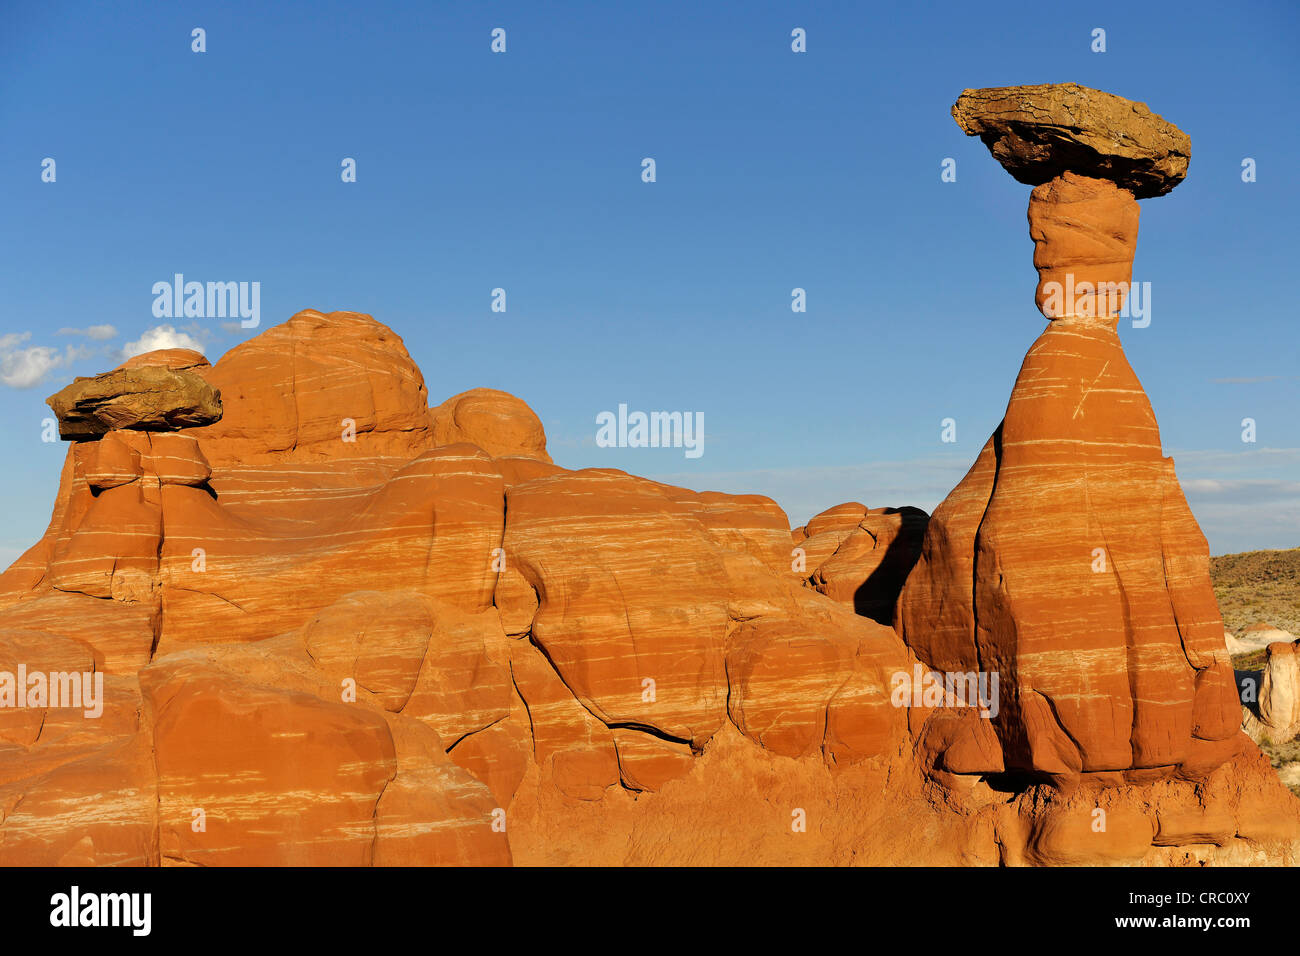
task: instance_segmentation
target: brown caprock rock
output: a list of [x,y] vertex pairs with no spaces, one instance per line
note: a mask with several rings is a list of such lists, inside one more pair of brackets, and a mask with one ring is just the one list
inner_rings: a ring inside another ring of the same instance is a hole
[[167,431],[211,424],[220,420],[222,413],[220,392],[193,371],[151,365],[119,368],[90,378],[79,378],[46,400],[59,420],[60,437],[66,440],[94,439],[116,429]]
[[967,135],[978,135],[1003,167],[1018,181],[1032,185],[1043,184],[1067,171],[1109,180],[1141,199],[1166,194],[1185,178],[1190,158],[1190,137],[1141,103],[1072,83],[964,90],[952,109],[952,116]]

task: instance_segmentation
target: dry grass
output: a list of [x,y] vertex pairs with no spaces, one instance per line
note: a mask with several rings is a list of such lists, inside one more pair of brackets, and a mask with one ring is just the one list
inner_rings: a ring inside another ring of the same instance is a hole
[[1238,671],[1251,671],[1262,672],[1265,666],[1267,658],[1267,652],[1264,647],[1244,654],[1233,655],[1231,659],[1234,669]]
[[1300,634],[1300,548],[1279,551],[1258,551],[1212,557],[1210,561],[1211,577],[1226,629],[1239,636],[1249,626],[1256,623],[1266,623],[1295,634]]
[[[1268,756],[1273,767],[1277,770],[1285,765],[1300,762],[1300,738],[1281,744],[1274,743],[1266,736],[1260,741],[1260,749]],[[1300,798],[1300,782],[1293,784],[1288,788]]]

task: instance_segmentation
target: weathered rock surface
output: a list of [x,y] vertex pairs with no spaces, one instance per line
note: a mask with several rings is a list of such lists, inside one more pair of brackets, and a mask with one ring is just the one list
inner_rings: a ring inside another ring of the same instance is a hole
[[1143,104],[1072,83],[964,90],[952,108],[952,116],[967,135],[978,135],[1001,165],[1020,182],[1036,186],[1068,172],[1109,180],[1139,198],[1165,195],[1186,177],[1190,156],[1190,137]]
[[1249,675],[1257,695],[1254,701],[1244,703],[1244,729],[1256,742],[1266,737],[1275,744],[1287,743],[1300,735],[1300,641],[1273,642],[1267,646],[1267,657],[1263,672]]
[[[427,391],[421,374],[396,333],[364,314],[345,312],[325,314],[308,309],[232,349],[214,367],[196,370],[221,392],[226,408],[221,421],[195,434],[215,468],[231,470],[230,481],[242,480],[241,464],[258,466],[357,459],[409,459],[432,447]],[[344,478],[352,469],[341,468]]]
[[157,366],[136,366],[116,370],[88,378],[79,378],[46,400],[59,420],[60,436],[66,440],[93,439],[115,429],[166,431],[211,424],[222,418],[221,394],[193,371]]
[[1034,302],[1048,319],[1068,317],[1101,318],[1118,315],[1128,297],[1139,222],[1139,205],[1130,193],[1103,179],[1092,179],[1068,172],[1035,188],[1031,194],[1028,213],[1031,236],[1035,242],[1034,263],[1039,275]]
[[898,628],[922,661],[942,672],[998,671],[1004,702],[994,723],[1006,767],[1068,784],[1082,775],[1146,769],[1162,775],[1202,772],[1230,758],[1238,745],[1239,709],[1208,572],[1208,549],[1178,487],[1171,460],[1163,456],[1153,412],[1120,347],[1112,321],[1064,319],[1052,323],[1029,350],[1003,420],[966,477],[931,517],[921,557],[899,601]]
[[546,439],[541,421],[527,404],[509,393],[493,389],[477,388],[449,398],[430,413],[435,443],[442,445],[466,442],[477,445],[493,457],[518,456],[552,462],[546,451]]
[[[729,637],[737,622],[767,615],[798,614],[800,595],[788,567],[789,535],[784,518],[770,511],[771,502],[756,503],[751,522],[736,521],[740,501],[723,511],[717,496],[696,494],[613,471],[595,469],[537,479],[514,486],[507,491],[504,555],[538,599],[527,632],[580,703],[608,727],[639,728],[699,751],[727,718],[728,671],[726,657]],[[515,596],[511,613],[520,614],[529,603]],[[508,630],[521,631],[525,624],[520,620]]]
[[163,367],[179,371],[194,370],[210,367],[210,361],[201,353],[192,349],[175,348],[171,349],[161,349],[139,354],[128,359],[118,367],[122,370],[149,367]]
[[857,503],[847,503],[824,511],[793,532],[796,560],[807,574],[807,583],[815,590],[850,606],[859,614],[886,625],[892,622],[896,602],[907,577],[918,558],[928,515],[919,509],[910,507],[869,509]]

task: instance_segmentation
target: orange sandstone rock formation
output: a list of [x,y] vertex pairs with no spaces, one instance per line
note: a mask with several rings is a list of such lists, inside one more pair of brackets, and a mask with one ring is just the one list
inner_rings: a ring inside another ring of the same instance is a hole
[[1153,412],[1121,349],[1113,320],[1061,319],[1052,323],[1030,350],[1013,390],[1004,420],[958,488],[933,513],[918,566],[909,578],[899,605],[898,630],[923,661],[942,671],[997,671],[1004,687],[1003,708],[995,721],[1005,766],[1062,782],[1083,774],[1103,774],[1118,782],[1122,772],[1193,773],[1214,768],[1238,750],[1239,707],[1208,572],[1208,550],[1180,491],[1171,460],[1163,457]]
[[[926,525],[923,512],[849,504],[830,509],[796,532],[769,498],[691,492],[603,468],[572,472],[548,461],[536,416],[514,397],[474,391],[430,410],[422,378],[394,333],[365,316],[306,312],[238,347],[210,368],[191,353],[157,353],[129,364],[190,370],[222,389],[222,422],[165,433],[122,429],[71,443],[49,532],[0,579],[0,667],[102,674],[101,716],[49,705],[0,712],[0,863],[218,865],[642,863],[1170,863],[1292,860],[1295,811],[1259,777],[1234,785],[1247,753],[1211,773],[1212,786],[1171,778],[1160,792],[1118,791],[1112,836],[1092,841],[1083,799],[1026,789],[1008,804],[999,727],[950,699],[900,700],[899,679],[924,665],[893,629],[872,619],[890,608]],[[359,357],[339,362],[340,340]]]
[[[1005,417],[962,482],[937,509],[928,527],[919,563],[907,581],[897,612],[897,628],[921,660],[941,671],[993,671],[1001,676],[1002,706],[992,722],[998,746],[976,748],[963,736],[944,742],[985,756],[983,766],[965,760],[964,773],[1013,772],[1070,789],[1082,780],[1108,787],[1173,777],[1200,779],[1234,757],[1243,747],[1235,685],[1208,572],[1208,549],[1175,479],[1173,460],[1164,457],[1153,411],[1122,350],[1116,328],[1119,302],[1088,294],[1063,306],[1052,303],[1044,288],[1065,278],[1088,291],[1129,280],[1137,226],[1136,202],[1127,190],[1094,174],[1128,182],[1130,169],[1056,142],[1062,133],[1034,102],[1015,122],[1041,133],[1039,155],[1066,167],[1061,175],[1033,189],[1029,217],[1040,281],[1036,300],[1051,323],[1029,350],[1011,395]],[[1163,127],[1143,168],[1149,178],[1167,168],[1162,150],[1180,138]],[[966,92],[953,111],[963,129],[974,105],[1002,97],[1007,91]],[[1082,120],[1084,130],[1113,121],[1113,96],[1102,114]],[[1182,178],[1175,170],[1147,192],[1157,196]]]
[[817,591],[849,605],[858,613],[884,624],[890,624],[899,593],[918,556],[928,516],[919,509],[910,507],[868,509],[864,504],[846,503],[824,511],[793,532],[797,561],[808,573],[808,584]]
[[[367,316],[305,312],[231,351],[213,367],[191,352],[173,351],[132,359],[130,370],[184,371],[217,386],[225,399],[221,422],[169,433],[117,429],[71,446],[49,532],[0,579],[0,623],[13,654],[67,647],[72,657],[43,657],[106,675],[109,712],[133,708],[134,721],[85,722],[81,749],[65,752],[30,710],[13,724],[8,791],[28,807],[77,795],[89,816],[116,820],[110,833],[17,815],[0,824],[0,863],[510,863],[509,810],[523,786],[574,806],[658,791],[688,774],[724,726],[768,752],[847,766],[905,750],[906,716],[886,699],[889,674],[912,663],[896,634],[805,588],[792,570],[789,521],[769,498],[691,492],[604,469],[572,473],[550,463],[540,422],[524,403],[504,393],[475,389],[430,410],[422,378],[395,334]],[[140,809],[127,813],[101,784],[49,775],[70,760],[102,760],[117,773],[122,754],[155,754],[123,777]],[[207,829],[191,827],[197,809]]]
[[430,413],[434,439],[439,446],[466,441],[476,444],[495,457],[514,455],[550,462],[542,423],[526,403],[508,393],[492,389],[477,388],[467,391],[448,399]]
[[1108,181],[1067,173],[1035,188],[1031,194],[1028,213],[1031,236],[1035,242],[1034,263],[1039,275],[1034,302],[1047,318],[1104,318],[1119,315],[1128,295],[1138,229],[1139,208],[1132,194]]
[[[1202,538],[1160,446],[1154,415],[1117,339],[1114,300],[1094,289],[1056,308],[1046,294],[1063,273],[1094,283],[1128,280],[1137,223],[1135,194],[1157,194],[1179,176],[1175,134],[1124,127],[1111,99],[1099,119],[1063,90],[1071,122],[1037,130],[1034,111],[987,120],[988,133],[1025,176],[1044,176],[1029,209],[1047,329],[1029,351],[1002,423],[962,482],[934,513],[842,503],[795,530],[770,498],[679,489],[609,469],[568,470],[550,461],[540,419],[515,396],[477,388],[430,408],[425,381],[397,335],[365,314],[303,312],[208,363],[185,349],[140,355],[95,381],[96,401],[61,412],[74,426],[49,529],[0,579],[0,865],[149,865],[688,864],[1196,865],[1300,863],[1300,805],[1242,733]],[[8,675],[23,671],[78,675],[100,691],[81,708],[18,689]],[[177,376],[193,389],[137,402],[129,383]],[[185,417],[204,388],[222,396],[219,422]],[[1137,142],[1107,146],[1098,130],[1127,130]]]

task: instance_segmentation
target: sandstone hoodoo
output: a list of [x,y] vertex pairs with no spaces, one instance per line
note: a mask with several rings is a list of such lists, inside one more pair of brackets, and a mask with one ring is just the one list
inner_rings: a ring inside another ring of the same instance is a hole
[[1265,666],[1262,672],[1246,673],[1253,683],[1256,700],[1243,702],[1244,729],[1256,742],[1266,737],[1275,744],[1287,743],[1300,735],[1300,640],[1275,642],[1267,645]]
[[1084,781],[1107,787],[1165,777],[1201,778],[1241,752],[1240,709],[1208,570],[1208,550],[1162,448],[1154,413],[1120,346],[1116,318],[1123,296],[1052,302],[1050,292],[1068,275],[1073,287],[1091,290],[1129,282],[1138,221],[1135,195],[1159,195],[1175,185],[1186,170],[1187,137],[1140,105],[1072,85],[965,91],[952,112],[965,132],[981,134],[997,159],[1020,179],[1035,182],[1028,214],[1040,279],[1037,301],[1051,323],[1029,350],[1001,423],[964,479],[935,512],[897,611],[898,630],[922,661],[941,671],[996,670],[1007,692],[980,764],[966,759],[963,772],[1013,771],[1067,788]]

